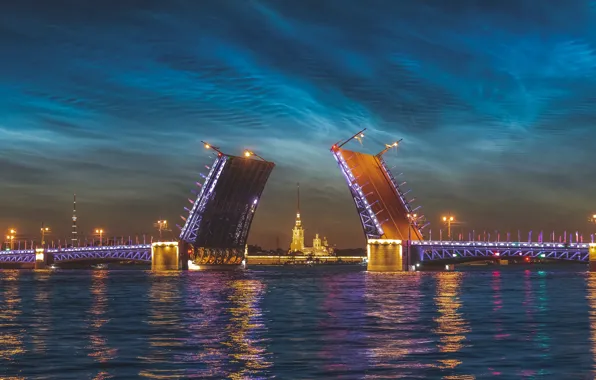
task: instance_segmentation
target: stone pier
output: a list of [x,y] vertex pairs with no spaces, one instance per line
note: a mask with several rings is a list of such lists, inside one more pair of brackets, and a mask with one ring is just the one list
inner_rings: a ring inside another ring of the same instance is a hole
[[35,264],[34,268],[37,269],[46,269],[47,267],[47,253],[46,253],[44,248],[37,248],[35,251]]
[[157,271],[165,271],[186,269],[185,267],[185,263],[182,262],[183,258],[180,251],[179,242],[157,242],[152,244],[151,249],[151,256],[152,270]]
[[369,239],[367,242],[367,270],[377,272],[387,272],[408,271],[408,261],[406,255],[403,254],[401,240],[385,239]]

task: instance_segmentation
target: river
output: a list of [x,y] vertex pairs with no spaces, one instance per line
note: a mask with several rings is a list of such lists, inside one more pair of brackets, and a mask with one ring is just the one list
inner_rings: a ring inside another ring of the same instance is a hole
[[0,379],[225,379],[332,379],[474,379],[478,378],[587,379],[596,376],[596,275],[587,274],[585,265],[472,268],[459,272],[371,274],[356,266],[280,267],[254,267],[242,272],[155,272],[135,270],[0,271]]

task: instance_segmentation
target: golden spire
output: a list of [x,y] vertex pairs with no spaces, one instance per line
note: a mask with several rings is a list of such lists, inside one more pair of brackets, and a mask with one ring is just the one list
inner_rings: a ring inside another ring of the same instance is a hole
[[296,227],[301,226],[300,209],[300,187],[298,182],[297,184],[297,206],[296,223]]

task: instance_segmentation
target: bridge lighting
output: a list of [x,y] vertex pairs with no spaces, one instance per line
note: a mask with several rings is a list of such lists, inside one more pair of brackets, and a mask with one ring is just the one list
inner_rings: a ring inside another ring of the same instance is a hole
[[10,230],[9,228],[8,234],[6,237],[7,240],[9,244],[9,246],[10,250],[13,250],[14,248],[14,241],[16,237],[16,233],[17,233],[16,229],[12,228]]
[[454,217],[450,215],[448,216],[443,216],[443,219],[442,217],[443,222],[447,224],[448,234],[448,239],[451,239],[451,224],[454,220]]
[[42,223],[41,232],[41,243],[42,249],[45,244],[45,234],[48,233],[49,233],[50,229],[49,227],[44,227]]
[[254,154],[250,151],[246,150],[245,152],[244,150],[244,155],[245,157],[249,157],[253,155]]
[[204,146],[206,149],[210,149],[211,148],[210,144],[206,144],[208,143],[204,144]]
[[102,229],[96,229],[95,232],[98,236],[99,234],[99,246],[102,246],[104,230]]
[[155,224],[154,226],[157,227],[157,228],[159,232],[159,239],[161,242],[162,238],[162,231],[166,230],[167,231],[168,224],[167,220],[158,220]]

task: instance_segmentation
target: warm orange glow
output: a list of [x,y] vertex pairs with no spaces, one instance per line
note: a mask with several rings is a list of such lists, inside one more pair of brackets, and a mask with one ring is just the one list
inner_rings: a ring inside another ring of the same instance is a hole
[[245,157],[250,157],[252,154],[253,153],[249,151],[245,151],[244,154]]
[[449,216],[449,217],[444,216],[443,219],[444,223],[445,222],[449,221],[450,222],[454,221],[454,217],[453,216]]
[[12,235],[16,234],[16,230],[14,229],[10,229],[9,233],[10,231],[10,234],[14,234]]
[[210,149],[212,147],[208,144],[204,144],[204,146],[206,149]]
[[103,234],[104,230],[103,232],[103,229],[96,229],[95,232],[97,234]]

